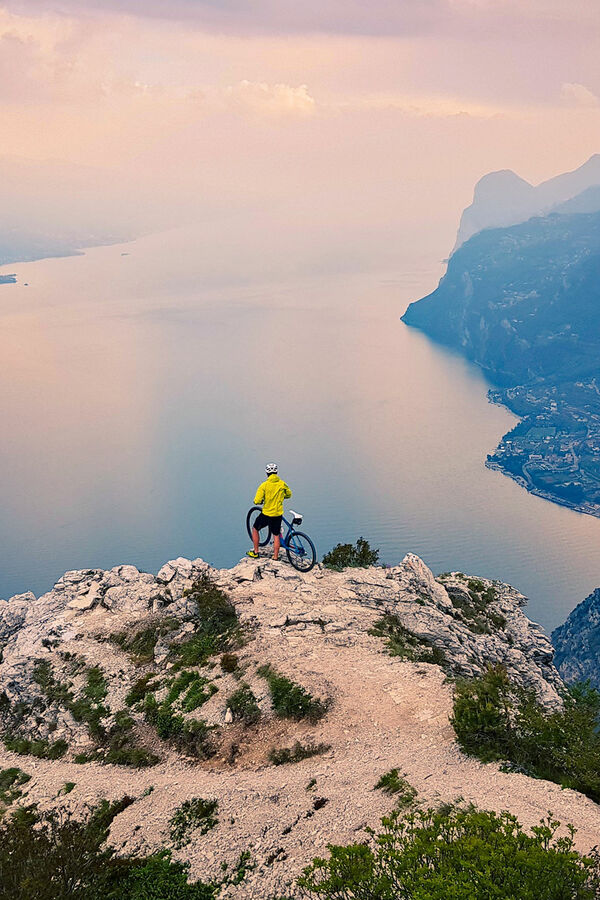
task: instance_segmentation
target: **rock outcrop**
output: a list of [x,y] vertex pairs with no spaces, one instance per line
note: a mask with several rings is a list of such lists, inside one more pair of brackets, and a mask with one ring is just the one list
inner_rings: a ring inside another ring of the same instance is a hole
[[553,631],[552,640],[556,648],[556,664],[563,679],[568,682],[589,680],[595,687],[600,689],[600,587],[596,589],[572,611],[564,624]]
[[[522,611],[527,599],[507,584],[451,573],[436,579],[426,565],[411,553],[399,565],[392,568],[348,569],[340,573],[322,569],[305,576],[282,564],[244,560],[231,570],[215,570],[202,560],[175,559],[165,564],[156,576],[139,571],[132,565],[122,565],[109,570],[76,570],[65,573],[50,592],[37,599],[31,592],[0,602],[0,638],[4,646],[0,674],[0,684],[10,700],[23,700],[37,690],[32,679],[32,662],[37,659],[49,660],[60,668],[63,654],[91,653],[88,662],[102,664],[109,636],[144,620],[157,621],[163,617],[179,620],[168,639],[175,643],[195,611],[185,595],[199,574],[207,573],[236,600],[246,601],[257,581],[285,583],[292,599],[299,590],[312,596],[311,604],[330,611],[322,620],[322,630],[368,631],[378,616],[392,616],[426,647],[436,647],[446,670],[456,675],[470,676],[483,672],[488,664],[503,664],[514,681],[535,691],[545,703],[557,702],[561,681],[553,662],[553,647],[540,626],[530,621]],[[278,628],[285,629],[293,618],[297,626],[305,625],[305,610],[286,600],[280,611]]]
[[[24,594],[0,605],[3,657],[0,666],[0,726],[6,746],[0,749],[0,768],[18,765],[31,775],[20,802],[67,803],[60,790],[67,781],[75,785],[67,800],[74,811],[100,798],[116,799],[126,793],[137,799],[113,823],[110,841],[127,853],[146,852],[169,843],[169,820],[180,803],[196,795],[218,801],[218,825],[205,834],[198,832],[174,855],[191,862],[193,877],[218,877],[223,863],[234,868],[242,852],[251,851],[254,869],[226,895],[238,898],[268,898],[288,892],[290,881],[330,842],[352,842],[391,808],[391,800],[374,786],[385,772],[398,767],[426,802],[452,801],[460,796],[485,808],[510,809],[526,824],[536,824],[550,807],[562,821],[575,821],[580,842],[587,850],[600,827],[600,810],[579,794],[469,759],[458,750],[449,721],[452,708],[451,676],[479,674],[490,663],[502,663],[514,680],[531,689],[550,707],[559,703],[561,684],[548,637],[524,615],[525,597],[506,584],[453,573],[437,577],[411,553],[398,566],[299,573],[283,562],[244,560],[231,569],[214,569],[202,560],[172,559],[155,576],[130,566],[68,572],[42,598]],[[274,671],[302,689],[297,696],[319,714],[285,717],[278,713],[268,674]],[[292,765],[275,765],[273,753],[299,744],[316,754]],[[207,622],[219,619],[230,643],[214,643]]]

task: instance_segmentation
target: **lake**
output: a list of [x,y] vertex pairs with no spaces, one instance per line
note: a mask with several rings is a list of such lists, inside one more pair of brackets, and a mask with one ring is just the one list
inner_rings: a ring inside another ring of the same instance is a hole
[[201,246],[190,229],[149,236],[127,245],[93,248],[80,256],[4,266],[0,274],[17,274],[17,283],[0,285],[0,414],[3,428],[0,446],[0,597],[27,590],[45,592],[65,570],[130,563],[152,572],[173,556],[201,557],[218,566],[233,566],[248,547],[244,519],[267,460],[275,460],[295,493],[289,506],[299,511],[320,555],[338,542],[365,536],[391,565],[413,550],[436,572],[452,569],[509,581],[530,598],[529,615],[551,629],[600,582],[600,521],[533,497],[509,479],[484,467],[485,457],[515,420],[509,412],[486,402],[487,382],[475,367],[399,322],[408,303],[433,289],[442,271],[440,261],[424,258],[400,260],[396,271],[261,281],[259,269],[228,284],[206,277]]

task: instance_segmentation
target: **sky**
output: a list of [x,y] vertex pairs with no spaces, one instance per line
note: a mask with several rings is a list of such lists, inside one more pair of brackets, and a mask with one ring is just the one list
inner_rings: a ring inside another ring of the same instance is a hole
[[219,255],[223,277],[241,265],[252,265],[275,277],[352,268],[393,268],[406,253],[428,253],[441,260],[452,247],[460,213],[471,200],[474,184],[486,172],[510,167],[533,184],[579,165],[600,148],[600,5],[594,0],[353,0],[106,0],[10,0],[0,7],[0,227],[140,233],[194,223],[203,229],[208,255]]

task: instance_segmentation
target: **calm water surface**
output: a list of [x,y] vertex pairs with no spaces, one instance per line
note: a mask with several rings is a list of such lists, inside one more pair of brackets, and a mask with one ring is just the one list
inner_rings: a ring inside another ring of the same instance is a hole
[[41,594],[67,568],[108,567],[125,561],[154,572],[168,558],[201,556],[218,565],[233,565],[248,548],[243,522],[266,460],[275,459],[295,494],[291,505],[305,515],[304,525],[322,553],[336,543],[365,535],[391,564],[413,550],[436,571],[456,569],[509,581],[530,597],[529,614],[550,629],[600,582],[600,522],[531,496],[505,477],[484,468],[485,455],[514,421],[511,414],[486,402],[487,383],[476,369],[398,321],[408,302],[432,290],[441,272],[436,260],[403,260],[396,272],[274,283],[209,284],[201,274],[202,250],[191,231],[145,238],[127,246],[96,248],[79,257],[5,266],[0,273],[17,272],[18,284],[0,286],[0,416],[0,597],[29,589]]

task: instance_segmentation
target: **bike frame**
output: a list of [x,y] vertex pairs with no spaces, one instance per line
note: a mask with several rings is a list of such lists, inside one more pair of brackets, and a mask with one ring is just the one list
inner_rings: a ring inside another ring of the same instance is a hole
[[[284,548],[288,546],[288,541],[291,533],[293,529],[292,523],[287,520],[282,515],[282,528],[280,533],[281,545]],[[287,527],[287,531],[284,536],[284,532],[283,523]],[[273,543],[273,535],[271,535],[269,543]]]

